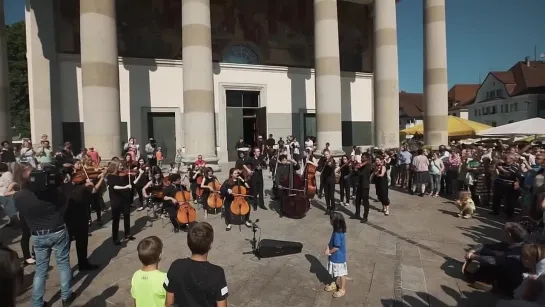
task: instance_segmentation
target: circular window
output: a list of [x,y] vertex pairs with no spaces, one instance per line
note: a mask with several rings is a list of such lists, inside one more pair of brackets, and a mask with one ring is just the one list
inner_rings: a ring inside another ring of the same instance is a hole
[[259,58],[256,52],[250,48],[246,46],[240,45],[236,45],[229,48],[223,57],[222,62],[240,64],[251,64],[255,65],[259,64]]

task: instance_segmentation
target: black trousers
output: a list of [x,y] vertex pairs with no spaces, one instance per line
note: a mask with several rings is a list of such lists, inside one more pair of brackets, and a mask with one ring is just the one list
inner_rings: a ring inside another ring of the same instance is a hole
[[377,194],[378,199],[381,203],[384,206],[388,206],[390,205],[390,201],[388,196],[388,192],[389,190],[387,178],[377,178],[376,184]]
[[154,166],[157,166],[157,160],[154,156],[154,158],[149,158],[148,161],[148,165],[150,168]]
[[335,189],[335,179],[333,178],[325,178],[322,185],[324,188],[325,199],[327,210],[334,210],[335,206],[335,201],[334,197]]
[[97,216],[97,220],[101,221],[101,215],[102,211],[100,199],[102,196],[98,193],[94,193],[96,194],[92,194],[91,198],[90,207],[88,213],[88,220],[91,221],[92,221],[91,214],[93,210],[94,210]]
[[515,190],[513,186],[509,184],[501,183],[497,180],[494,184],[494,188],[493,203],[492,208],[494,213],[499,213],[500,211],[502,200],[504,200],[505,207],[504,210],[506,214],[510,217],[514,214],[514,208],[517,202],[519,194],[519,191]]
[[350,178],[346,179],[343,178],[345,177],[341,175],[340,182],[339,180],[340,192],[340,200],[342,203],[343,199],[347,200],[344,202],[349,203],[350,198],[351,194],[350,193],[351,189],[351,185]]
[[88,233],[89,227],[83,216],[80,217],[76,216],[68,216],[67,221],[67,226],[69,237],[75,241],[77,255],[78,261],[78,265],[80,266],[88,264],[88,258],[87,260],[88,252]]
[[356,205],[355,203],[356,210],[355,214],[356,216],[360,216],[360,208],[362,204],[364,208],[364,212],[363,217],[366,218],[368,217],[370,205],[369,200],[369,191],[370,191],[369,187],[362,187],[360,184],[359,186],[356,193]]
[[264,190],[263,179],[261,178],[252,179],[251,184],[251,190],[253,198],[254,209],[258,206],[263,207],[264,205],[264,193],[263,188]]
[[125,237],[130,236],[130,204],[126,203],[127,204],[119,203],[111,203],[112,217],[112,239],[117,242],[118,236],[120,217],[123,213],[124,229],[124,233]]
[[318,194],[320,198],[322,194],[323,195],[324,188],[325,182],[325,177],[321,176],[320,176],[319,181],[320,187],[319,185],[319,190]]
[[167,212],[169,214],[169,218],[171,223],[175,230],[180,228],[180,226],[177,219],[177,204],[170,203],[170,204],[167,202],[163,202],[163,210]]
[[22,232],[22,237],[20,242],[23,255],[25,260],[31,258],[31,254],[29,246],[30,246],[30,241],[31,233],[27,223],[26,222],[25,218],[22,216],[19,217],[20,221],[20,225]]

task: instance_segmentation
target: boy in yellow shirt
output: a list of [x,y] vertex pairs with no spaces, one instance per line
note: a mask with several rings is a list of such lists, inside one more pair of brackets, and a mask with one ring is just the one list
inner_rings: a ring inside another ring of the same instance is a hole
[[131,282],[131,294],[135,301],[135,307],[165,307],[166,290],[162,287],[166,277],[166,273],[160,271],[158,268],[163,246],[162,241],[156,236],[150,236],[140,241],[137,248],[139,258],[143,265],[142,268],[134,273]]

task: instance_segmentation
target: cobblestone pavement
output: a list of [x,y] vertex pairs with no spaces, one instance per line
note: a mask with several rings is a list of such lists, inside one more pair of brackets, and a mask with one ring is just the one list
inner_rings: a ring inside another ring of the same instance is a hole
[[[471,287],[461,279],[460,271],[464,248],[472,244],[501,238],[501,222],[490,220],[485,209],[479,209],[474,219],[465,220],[455,217],[456,209],[453,203],[440,198],[411,196],[401,192],[389,191],[392,203],[390,217],[371,209],[368,225],[355,220],[349,220],[348,216],[354,209],[352,205],[339,208],[346,215],[348,226],[347,241],[349,277],[347,295],[337,300],[323,290],[323,283],[328,277],[326,267],[327,259],[322,253],[332,231],[321,200],[313,201],[312,207],[305,218],[298,220],[278,217],[274,210],[252,212],[252,219],[260,218],[261,237],[266,238],[301,242],[304,246],[301,254],[258,260],[252,255],[242,254],[251,250],[249,241],[252,237],[251,229],[235,227],[229,232],[224,231],[224,222],[219,215],[209,215],[208,220],[215,228],[215,240],[209,258],[211,262],[221,265],[225,270],[228,281],[230,306],[404,306],[494,306],[495,298],[491,295]],[[132,275],[140,266],[136,250],[138,240],[150,235],[158,235],[164,242],[163,258],[159,267],[166,272],[174,260],[189,255],[185,233],[174,234],[166,219],[151,222],[145,212],[134,212],[130,215],[134,234],[138,239],[119,248],[112,245],[110,223],[99,229],[94,228],[89,243],[90,262],[102,265],[99,270],[85,275],[74,269],[74,290],[81,293],[73,306],[134,306],[129,290]],[[47,284],[46,297],[55,306],[60,306],[58,272],[52,268]],[[25,269],[25,284],[28,288],[19,298],[19,306],[29,306],[33,267],[28,265]],[[20,252],[19,238],[9,230],[1,231],[1,240]],[[76,264],[75,246],[71,252],[71,263]],[[266,178],[266,194],[273,184]],[[275,204],[269,201],[268,206],[274,209]],[[218,175],[225,178],[225,171]]]

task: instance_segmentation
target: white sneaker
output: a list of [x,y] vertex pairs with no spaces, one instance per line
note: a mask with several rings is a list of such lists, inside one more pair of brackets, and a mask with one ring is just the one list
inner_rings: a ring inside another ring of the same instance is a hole
[[36,263],[35,259],[33,258],[28,258],[30,259],[26,259],[25,262],[26,264],[30,264],[31,265]]
[[137,208],[137,211],[141,211],[145,209],[143,208],[145,207],[141,206]]
[[245,226],[250,227],[252,227],[252,224],[248,221],[246,221],[245,224]]

